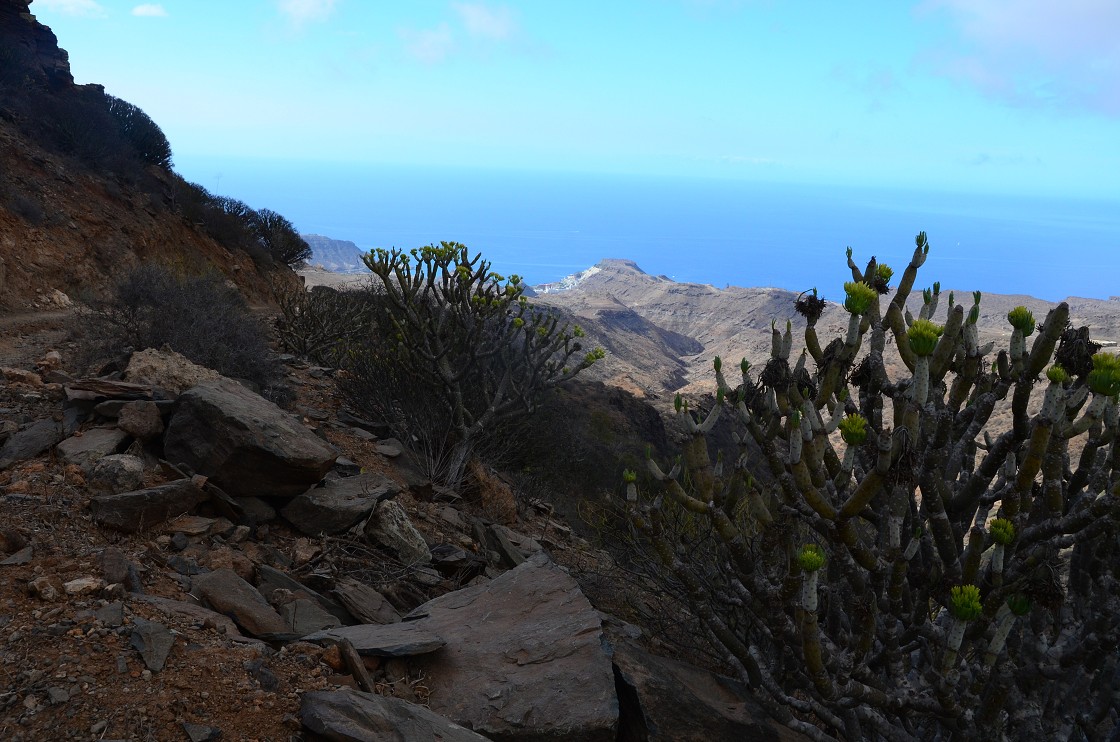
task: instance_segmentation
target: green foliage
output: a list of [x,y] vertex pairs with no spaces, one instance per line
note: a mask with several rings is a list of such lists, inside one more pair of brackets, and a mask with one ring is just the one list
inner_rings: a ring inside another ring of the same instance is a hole
[[867,419],[858,413],[853,413],[846,416],[839,422],[838,426],[843,440],[848,444],[854,446],[858,446],[865,442],[867,435]]
[[1029,337],[1034,331],[1036,326],[1036,322],[1032,312],[1022,306],[1018,306],[1009,311],[1007,318],[1009,323],[1015,328],[1021,331],[1025,337]]
[[[1069,306],[1059,303],[1037,327],[1023,312],[1012,312],[1017,329],[993,360],[977,338],[978,304],[938,306],[939,286],[926,293],[920,317],[910,321],[905,306],[930,247],[923,233],[890,301],[865,285],[863,276],[879,274],[873,259],[864,272],[847,256],[854,280],[846,284],[847,334],[823,344],[812,320],[804,328],[805,359],[792,368],[794,333],[774,329],[771,356],[760,373],[733,387],[717,373],[726,402],[700,415],[682,398],[674,405],[686,435],[681,456],[666,470],[653,458],[647,461],[648,479],[627,506],[629,522],[651,565],[642,575],[689,606],[693,624],[774,717],[815,739],[1067,739],[1074,725],[1089,738],[1110,738],[1120,714],[1120,702],[1111,690],[1120,674],[1120,655],[1096,648],[1120,645],[1115,577],[1120,571],[1116,534],[1120,529],[1120,357],[1095,351],[1086,329],[1068,330]],[[712,455],[710,434],[722,416],[732,417],[738,454]],[[814,573],[807,543],[829,556]],[[1036,386],[1045,396],[1041,407],[1028,405]]]
[[797,562],[801,569],[807,572],[813,572],[819,570],[825,564],[825,555],[823,549],[817,544],[809,543],[801,546],[797,553]]
[[1091,391],[1102,396],[1113,397],[1120,393],[1120,356],[1110,353],[1099,352],[1092,356],[1093,369],[1088,376],[1088,385]]
[[993,540],[998,544],[1003,545],[1007,545],[1011,543],[1015,536],[1015,529],[1014,525],[1011,521],[1004,518],[996,518],[990,523],[989,527]]
[[958,619],[970,621],[982,616],[983,610],[980,598],[980,589],[973,585],[958,585],[950,588],[950,606],[953,613]]
[[875,289],[863,282],[855,281],[844,283],[845,297],[844,306],[847,311],[855,315],[863,315],[877,300],[878,294]]
[[944,329],[942,326],[925,319],[916,319],[907,331],[907,336],[910,348],[918,356],[928,356],[932,354],[937,344],[939,338],[943,333]]

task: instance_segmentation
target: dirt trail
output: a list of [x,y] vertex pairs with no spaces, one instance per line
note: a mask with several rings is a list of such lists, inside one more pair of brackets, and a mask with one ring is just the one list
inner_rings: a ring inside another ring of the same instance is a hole
[[0,314],[0,366],[17,367],[26,367],[34,363],[45,351],[62,344],[79,312],[74,309],[45,311],[8,313]]

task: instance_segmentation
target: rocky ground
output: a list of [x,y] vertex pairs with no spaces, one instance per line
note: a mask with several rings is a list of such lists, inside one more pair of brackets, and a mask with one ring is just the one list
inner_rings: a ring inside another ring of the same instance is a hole
[[297,394],[290,411],[283,411],[237,384],[208,374],[166,353],[135,354],[126,373],[92,379],[67,366],[69,316],[38,315],[6,320],[0,349],[0,739],[179,740],[416,739],[418,734],[450,739],[621,739],[736,738],[751,732],[791,736],[738,698],[731,682],[700,669],[648,654],[636,641],[643,631],[595,610],[571,574],[576,565],[610,560],[573,533],[548,504],[519,497],[499,475],[478,466],[463,491],[444,490],[423,478],[384,429],[345,410],[334,391],[333,371],[287,357],[289,382]]

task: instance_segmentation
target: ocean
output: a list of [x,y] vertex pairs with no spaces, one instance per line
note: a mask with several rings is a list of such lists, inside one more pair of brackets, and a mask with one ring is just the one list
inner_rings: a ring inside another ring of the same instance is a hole
[[458,241],[483,254],[499,273],[520,275],[530,284],[553,281],[609,258],[631,258],[647,273],[717,286],[770,286],[799,291],[816,287],[826,298],[837,299],[849,277],[844,248],[850,245],[860,266],[873,255],[900,271],[909,260],[918,230],[926,230],[932,250],[917,282],[920,288],[938,281],[947,288],[1030,295],[1052,301],[1074,296],[1104,299],[1120,293],[1120,202],[1035,197],[940,193],[897,189],[788,185],[711,179],[384,166],[343,166],[222,160],[189,162],[178,171],[215,193],[239,198],[255,208],[268,207],[288,217],[300,231],[353,241],[363,249],[393,247],[410,248],[442,240]]

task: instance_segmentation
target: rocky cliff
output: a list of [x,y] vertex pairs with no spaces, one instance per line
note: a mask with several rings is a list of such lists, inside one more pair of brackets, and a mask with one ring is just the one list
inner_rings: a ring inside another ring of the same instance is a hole
[[329,237],[313,234],[305,234],[300,236],[310,245],[312,252],[311,265],[319,266],[328,271],[342,273],[369,273],[362,261],[361,257],[365,252],[354,243],[350,241],[334,239]]

